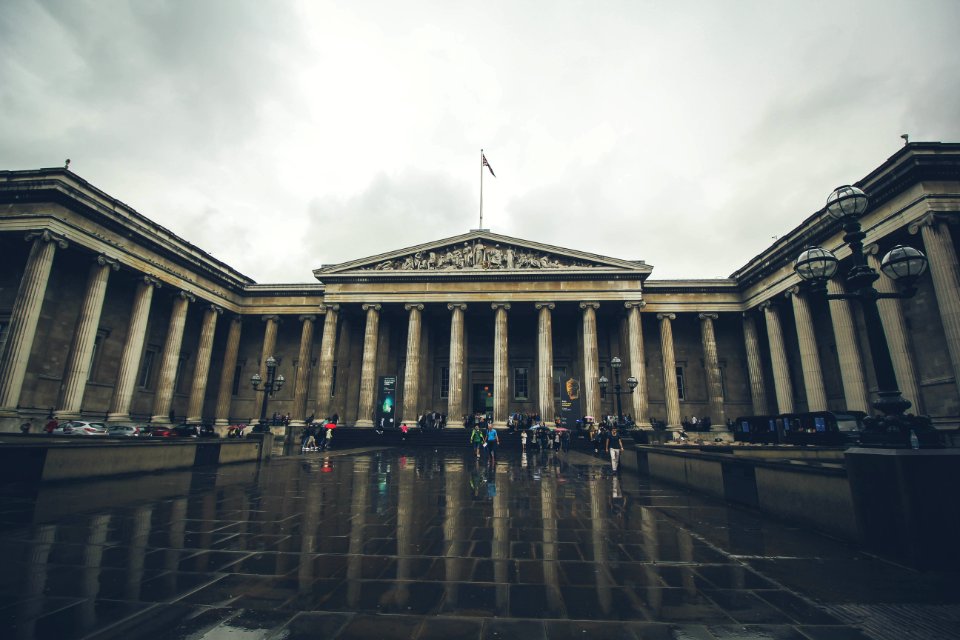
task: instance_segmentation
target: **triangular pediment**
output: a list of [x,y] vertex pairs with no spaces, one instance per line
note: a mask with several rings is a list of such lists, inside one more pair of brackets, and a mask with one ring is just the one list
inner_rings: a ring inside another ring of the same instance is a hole
[[648,275],[653,268],[642,261],[623,260],[501,235],[484,230],[475,230],[465,234],[334,265],[326,265],[314,271],[315,276],[322,280],[331,276],[361,275],[370,276],[453,274],[497,275],[498,273],[589,272],[597,271],[627,273],[632,272],[641,277]]

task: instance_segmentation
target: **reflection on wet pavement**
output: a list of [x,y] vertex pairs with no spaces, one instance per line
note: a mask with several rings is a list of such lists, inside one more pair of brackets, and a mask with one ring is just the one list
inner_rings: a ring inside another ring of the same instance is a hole
[[864,555],[849,546],[635,475],[611,476],[603,462],[581,453],[505,456],[492,468],[466,450],[380,450],[336,452],[207,470],[38,487],[6,487],[0,497],[0,548],[5,566],[0,576],[0,638],[233,638],[561,638],[841,640],[863,638],[957,638],[960,584],[955,575],[919,574]]

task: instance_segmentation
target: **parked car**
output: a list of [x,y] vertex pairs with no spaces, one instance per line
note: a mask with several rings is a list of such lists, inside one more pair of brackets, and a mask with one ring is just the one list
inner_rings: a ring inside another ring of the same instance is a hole
[[207,438],[218,438],[219,435],[212,425],[180,425],[174,428],[177,437]]
[[146,426],[142,437],[171,438],[178,436],[172,427],[158,426]]
[[[62,426],[66,434],[73,436],[108,436],[108,430],[105,424],[85,421],[71,421]],[[53,431],[56,435],[57,428]]]
[[70,422],[62,422],[48,432],[52,435],[58,436],[71,435],[72,431],[72,427]]
[[126,424],[112,424],[107,427],[109,436],[114,437],[139,437],[145,434],[146,427],[140,425]]

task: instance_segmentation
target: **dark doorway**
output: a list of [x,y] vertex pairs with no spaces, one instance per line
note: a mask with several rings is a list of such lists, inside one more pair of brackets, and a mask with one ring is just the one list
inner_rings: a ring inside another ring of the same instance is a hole
[[493,383],[473,383],[472,410],[474,414],[482,413],[487,414],[492,414],[493,408]]

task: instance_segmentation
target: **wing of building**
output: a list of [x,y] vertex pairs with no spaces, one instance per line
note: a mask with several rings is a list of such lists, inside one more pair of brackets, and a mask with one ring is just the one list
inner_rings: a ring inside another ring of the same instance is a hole
[[[826,410],[868,410],[876,385],[863,320],[853,303],[808,295],[792,267],[795,259],[811,242],[836,251],[838,259],[850,261],[840,225],[822,211],[813,212],[792,231],[726,279],[657,281],[649,264],[478,231],[313,270],[313,283],[260,285],[65,169],[0,171],[0,428],[11,432],[27,419],[41,425],[47,417],[230,425],[257,419],[265,403],[249,381],[255,373],[266,379],[269,355],[288,382],[270,400],[270,413],[289,416],[292,425],[335,414],[348,425],[371,426],[385,416],[410,425],[426,414],[445,415],[453,428],[468,414],[484,412],[503,425],[511,414],[534,414],[546,419],[627,414],[646,427],[653,421],[675,427],[694,415],[721,431],[730,417]],[[940,429],[960,425],[960,281],[955,224],[960,217],[960,144],[910,143],[856,184],[870,195],[870,207],[861,220],[872,266],[895,244],[910,244],[926,253],[931,266],[911,300],[881,299],[880,311],[899,387],[916,412],[929,415]],[[882,276],[875,287],[890,292],[896,285]],[[619,383],[624,394],[600,393],[603,378],[612,392]],[[636,379],[636,391],[627,393],[629,378]]]

